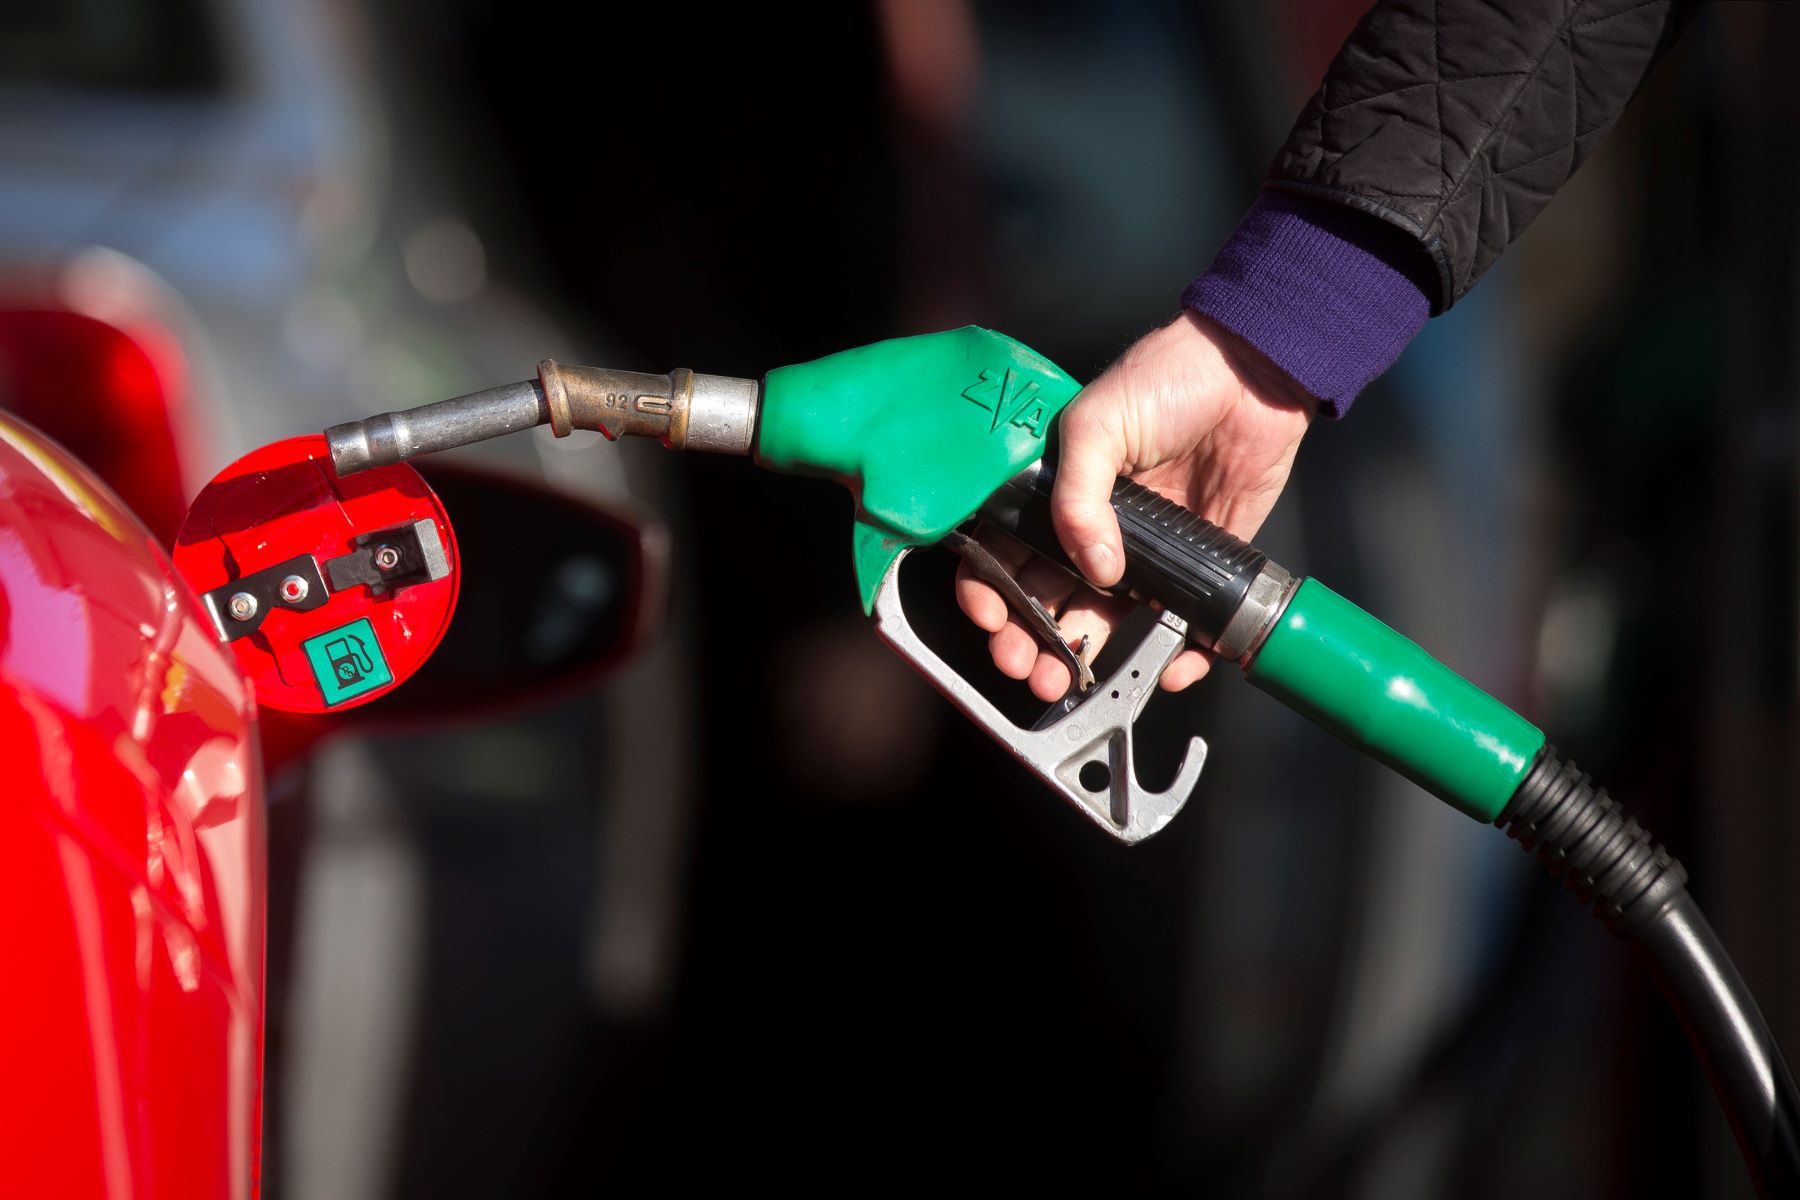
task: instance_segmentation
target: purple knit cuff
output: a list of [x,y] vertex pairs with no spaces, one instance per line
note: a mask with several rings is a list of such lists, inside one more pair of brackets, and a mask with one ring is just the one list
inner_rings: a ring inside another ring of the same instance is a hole
[[1322,411],[1341,418],[1359,392],[1392,364],[1429,318],[1434,275],[1424,249],[1403,231],[1375,217],[1338,204],[1280,191],[1263,191],[1207,270],[1183,292],[1182,306],[1208,316],[1246,340],[1322,402]]

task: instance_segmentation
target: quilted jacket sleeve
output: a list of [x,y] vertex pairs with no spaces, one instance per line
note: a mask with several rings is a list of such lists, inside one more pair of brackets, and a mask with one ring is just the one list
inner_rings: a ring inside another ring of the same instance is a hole
[[1437,266],[1436,312],[1448,308],[1470,288],[1599,144],[1690,17],[1697,0],[1381,0],[1365,15],[1337,56],[1271,167],[1267,186],[1346,204],[1389,222],[1418,238]]

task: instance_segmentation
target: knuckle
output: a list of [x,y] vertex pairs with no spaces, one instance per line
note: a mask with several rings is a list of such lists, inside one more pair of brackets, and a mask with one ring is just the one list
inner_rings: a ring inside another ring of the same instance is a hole
[[1100,411],[1100,403],[1104,398],[1095,398],[1085,393],[1083,397],[1074,402],[1064,413],[1061,420],[1062,433],[1065,446],[1075,448],[1085,448],[1099,444],[1106,434],[1106,422]]

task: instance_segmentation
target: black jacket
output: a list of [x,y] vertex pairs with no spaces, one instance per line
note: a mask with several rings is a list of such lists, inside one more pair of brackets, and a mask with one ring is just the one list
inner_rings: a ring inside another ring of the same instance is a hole
[[1436,264],[1440,284],[1433,311],[1441,311],[1460,299],[1599,144],[1693,13],[1696,0],[1381,0],[1360,20],[1270,168],[1269,186],[1340,202],[1382,218],[1417,237]]

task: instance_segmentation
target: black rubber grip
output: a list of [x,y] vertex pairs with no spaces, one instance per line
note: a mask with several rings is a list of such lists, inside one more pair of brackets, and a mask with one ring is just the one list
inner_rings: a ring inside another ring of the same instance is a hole
[[[1115,482],[1111,500],[1122,531],[1126,561],[1124,579],[1114,592],[1153,602],[1185,619],[1193,642],[1211,647],[1229,622],[1268,558],[1260,550],[1179,505],[1123,477]],[[1034,550],[1074,570],[1061,548],[1050,515],[1049,502],[1054,480],[1054,465],[1046,463],[1034,474],[1005,484],[982,510],[983,519],[1007,531]]]
[[1127,479],[1116,480],[1111,499],[1120,523],[1126,558],[1125,583],[1140,597],[1152,599],[1188,622],[1191,636],[1210,645],[1215,642],[1244,600],[1250,584],[1268,559],[1261,551],[1187,509]]

